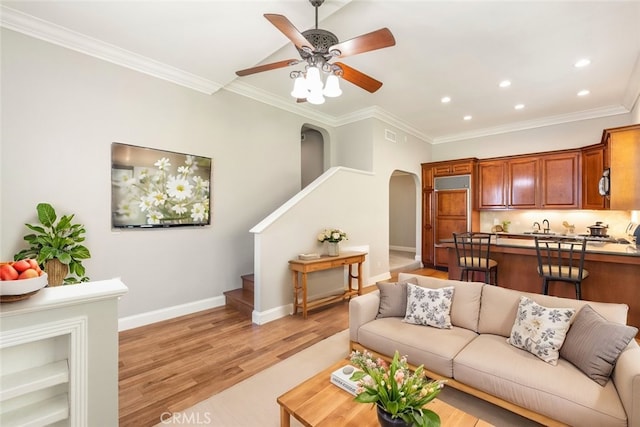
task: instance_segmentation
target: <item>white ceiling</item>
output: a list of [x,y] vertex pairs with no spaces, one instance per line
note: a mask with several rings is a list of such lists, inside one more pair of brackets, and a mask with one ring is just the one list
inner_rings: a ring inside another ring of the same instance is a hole
[[[318,106],[297,103],[288,95],[293,85],[288,73],[300,67],[290,67],[239,78],[234,71],[299,56],[291,42],[262,16],[265,12],[285,15],[301,32],[314,26],[315,12],[307,0],[158,1],[1,1],[3,26],[209,93],[224,88],[336,125],[363,117],[376,116],[432,143],[446,142],[464,138],[628,112],[637,101],[640,90],[640,1],[482,1],[326,0],[319,10],[319,27],[331,31],[342,41],[388,26],[396,38],[396,46],[345,58],[341,61],[385,83],[374,95],[343,81],[343,95]],[[575,61],[588,57],[592,63],[583,69],[574,67]],[[505,89],[498,88],[498,82],[508,78],[513,84]],[[444,95],[453,98],[449,105],[439,102]],[[591,90],[589,96],[577,97],[581,89]],[[526,105],[521,111],[513,108],[518,102]],[[464,115],[472,115],[472,120],[464,121]]]

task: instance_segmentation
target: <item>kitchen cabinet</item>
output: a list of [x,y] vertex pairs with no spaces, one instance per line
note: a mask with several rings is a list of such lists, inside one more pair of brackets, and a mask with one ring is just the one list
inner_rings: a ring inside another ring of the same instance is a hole
[[538,157],[518,157],[511,159],[481,161],[478,166],[479,171],[478,200],[477,204],[479,209],[531,209],[540,207],[538,192],[539,170],[539,162]]
[[599,144],[582,148],[582,209],[600,210],[609,208],[609,199],[599,193],[598,187],[599,181],[602,176],[604,169],[609,166],[605,163],[606,151],[605,144]]
[[506,209],[508,205],[507,197],[508,175],[507,161],[503,160],[497,160],[493,161],[481,161],[478,166],[478,178],[477,205],[479,209]]
[[422,258],[423,264],[433,266],[435,265],[435,253],[433,229],[434,222],[433,221],[433,202],[434,198],[433,179],[433,168],[423,163],[422,168],[422,181],[423,185],[422,202]]
[[[469,224],[472,230],[479,230],[479,211],[473,209],[473,193],[476,183],[476,171],[477,159],[472,158],[429,163],[422,163],[422,261],[425,266],[436,267],[446,267],[448,262],[446,249],[438,248],[439,242],[443,239],[452,239],[452,233],[459,231],[470,231]],[[457,176],[468,175],[470,179],[469,190],[455,190],[435,191],[434,178]]]
[[608,149],[610,169],[610,193],[609,197],[610,209],[615,210],[640,210],[640,124],[630,126],[608,129],[603,132],[603,141]]
[[540,160],[541,164],[541,208],[546,209],[576,209],[580,208],[580,176],[581,154],[579,150],[573,150],[573,151],[556,154],[542,156]]
[[558,209],[579,208],[580,196],[579,191],[581,187],[579,182],[580,174],[581,154],[579,150],[566,150],[561,152],[545,153],[485,160],[480,161],[478,167],[478,180],[477,203],[478,209],[485,210],[512,209]]

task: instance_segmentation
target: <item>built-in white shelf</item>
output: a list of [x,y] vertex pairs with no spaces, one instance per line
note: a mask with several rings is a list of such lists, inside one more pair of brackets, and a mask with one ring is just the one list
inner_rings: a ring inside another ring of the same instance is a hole
[[11,426],[28,427],[53,425],[60,427],[110,426],[118,424],[118,299],[129,290],[118,278],[69,286],[46,287],[26,300],[2,304],[0,311],[0,358],[2,365],[0,376],[0,426],[5,427]]
[[0,390],[0,402],[16,397],[40,390],[60,384],[68,383],[69,379],[69,371],[67,359],[56,362],[5,375],[0,378],[0,382],[3,386]]
[[37,427],[49,425],[60,421],[65,420],[69,417],[69,402],[68,395],[65,393],[53,397],[41,402],[37,402],[27,406],[1,414],[0,420],[3,427]]

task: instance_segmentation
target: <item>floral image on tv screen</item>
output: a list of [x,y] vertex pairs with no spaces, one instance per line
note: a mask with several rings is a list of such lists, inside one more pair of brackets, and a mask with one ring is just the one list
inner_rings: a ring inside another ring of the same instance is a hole
[[142,228],[209,225],[211,204],[210,195],[212,162],[211,158],[141,147],[119,143],[111,143],[112,223],[113,228]]

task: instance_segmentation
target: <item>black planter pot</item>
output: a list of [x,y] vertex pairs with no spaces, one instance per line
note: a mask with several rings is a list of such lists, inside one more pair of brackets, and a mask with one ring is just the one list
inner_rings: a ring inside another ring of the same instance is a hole
[[381,427],[411,427],[412,424],[406,422],[401,418],[392,418],[391,414],[385,411],[379,406],[377,406],[377,414],[379,423]]

